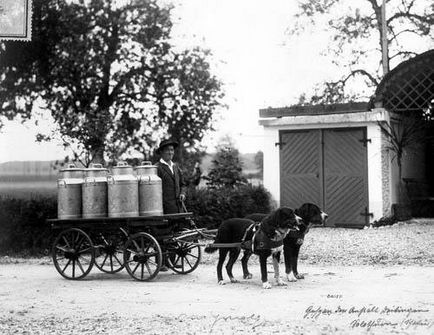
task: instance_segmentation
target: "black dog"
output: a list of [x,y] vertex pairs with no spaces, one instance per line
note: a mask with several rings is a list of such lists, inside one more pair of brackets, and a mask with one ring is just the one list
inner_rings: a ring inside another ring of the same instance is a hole
[[[226,266],[227,273],[231,282],[237,282],[232,273],[232,268],[239,255],[242,247],[245,251],[241,261],[244,275],[247,280],[253,276],[248,272],[247,263],[249,258],[252,253],[259,255],[261,271],[261,278],[264,288],[272,288],[268,281],[267,268],[267,258],[273,254],[273,265],[275,269],[275,275],[278,286],[284,284],[279,275],[279,259],[280,253],[283,248],[283,240],[290,229],[295,229],[299,224],[300,218],[297,217],[292,209],[283,207],[276,210],[264,217],[260,224],[255,224],[255,221],[248,219],[234,218],[223,221],[218,230],[214,244],[224,244],[219,249],[219,260],[217,266],[217,275],[219,284],[223,284],[222,266],[229,251],[229,260]],[[205,252],[211,253],[216,251],[217,247],[209,246],[205,248]],[[232,248],[229,244],[235,244]]]
[[302,218],[302,223],[299,227],[299,231],[292,231],[285,237],[284,242],[285,273],[288,281],[297,281],[297,279],[304,279],[303,275],[299,274],[297,269],[299,252],[300,248],[304,241],[304,237],[312,226],[317,225],[324,225],[326,219],[328,215],[322,211],[318,206],[310,203],[306,203],[299,208],[295,210],[295,213]]
[[[298,230],[291,230],[286,236],[283,241],[284,250],[285,270],[288,281],[297,281],[297,279],[304,279],[303,275],[299,274],[297,269],[299,252],[300,248],[304,241],[304,237],[312,226],[317,225],[324,225],[325,221],[328,216],[326,213],[322,212],[318,206],[310,203],[305,203],[299,208],[295,210],[295,214],[303,220]],[[256,213],[248,216],[247,217],[257,222],[259,222],[268,215],[260,213]]]

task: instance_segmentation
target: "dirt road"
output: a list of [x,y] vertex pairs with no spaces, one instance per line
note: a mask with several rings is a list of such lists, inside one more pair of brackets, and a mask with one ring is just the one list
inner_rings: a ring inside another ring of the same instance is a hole
[[[369,266],[302,266],[306,279],[280,287],[275,286],[270,290],[262,289],[259,277],[259,267],[253,263],[250,271],[257,275],[251,280],[241,280],[238,284],[216,285],[215,265],[201,264],[195,272],[187,275],[176,275],[171,272],[160,273],[153,282],[134,282],[125,271],[115,275],[103,274],[94,269],[85,280],[71,281],[63,279],[51,264],[43,265],[28,262],[19,264],[0,264],[0,333],[37,334],[177,334],[268,334],[272,333],[295,334],[434,334],[434,267],[408,266],[373,267]],[[238,263],[234,269],[236,275],[241,276],[241,270]]]

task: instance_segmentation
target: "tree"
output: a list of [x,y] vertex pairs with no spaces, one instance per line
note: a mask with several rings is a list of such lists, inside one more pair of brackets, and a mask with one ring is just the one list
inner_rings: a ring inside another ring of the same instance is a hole
[[256,165],[259,170],[259,178],[263,179],[264,163],[264,156],[262,151],[258,151],[255,155],[254,157],[254,161]]
[[[59,134],[65,145],[75,149],[74,158],[82,160],[85,165],[93,161],[114,160],[127,153],[142,152],[148,157],[155,145],[165,133],[175,137],[185,146],[192,146],[202,139],[204,132],[212,128],[213,114],[222,101],[221,82],[211,74],[209,63],[209,51],[198,48],[178,51],[171,43],[171,6],[160,6],[156,0],[130,0],[123,2],[104,0],[80,0],[76,1],[34,0],[33,39],[30,43],[4,42],[0,48],[0,97],[1,115],[11,119],[19,115],[26,119],[30,118],[38,108],[43,112],[49,112],[57,125],[55,133]],[[38,140],[49,140],[52,136],[42,133]],[[180,135],[173,130],[177,128],[186,130]]]
[[246,184],[247,182],[246,178],[242,176],[242,164],[239,157],[239,151],[234,146],[230,138],[225,138],[217,147],[217,152],[213,161],[212,162],[212,166],[207,176],[203,178],[207,180],[207,185],[213,188],[219,188],[226,187],[233,188],[240,185]]
[[[308,102],[313,103],[334,103],[365,98],[371,94],[385,73],[381,73],[382,57],[383,52],[382,7],[381,0],[367,0],[355,2],[348,2],[340,0],[300,0],[299,5],[300,12],[296,14],[296,20],[294,25],[291,29],[291,34],[301,34],[306,27],[315,25],[316,20],[323,18],[328,18],[327,24],[331,31],[331,42],[326,52],[338,68],[343,70],[339,78],[317,85],[315,94],[308,100],[305,95],[300,98],[300,103]],[[416,54],[415,50],[408,49],[408,38],[420,40],[420,45],[426,45],[426,51],[434,40],[432,36],[432,29],[434,22],[434,5],[431,1],[423,0],[386,0],[386,25],[387,29],[386,60],[385,69],[389,69],[391,64],[397,64]],[[351,85],[357,85],[357,91],[351,89]],[[359,88],[362,84],[364,89]]]
[[[180,163],[183,164],[185,154],[184,149],[195,148],[199,145],[206,131],[213,130],[212,123],[213,111],[218,107],[223,96],[221,89],[221,83],[214,77],[210,73],[210,64],[205,60],[211,53],[207,50],[202,50],[198,47],[175,55],[166,65],[159,68],[162,80],[156,86],[156,102],[158,106],[158,126],[162,129],[172,138],[176,139],[180,144],[177,149],[177,156]],[[178,82],[176,86],[172,85],[175,77]]]

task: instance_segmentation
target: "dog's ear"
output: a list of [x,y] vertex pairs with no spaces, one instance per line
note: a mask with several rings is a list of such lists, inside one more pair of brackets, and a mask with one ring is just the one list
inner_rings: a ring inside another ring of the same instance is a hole
[[286,207],[282,207],[272,212],[266,217],[263,220],[261,224],[262,230],[266,233],[268,237],[274,236],[276,228],[291,228],[297,225],[294,211],[290,208]]
[[274,236],[275,232],[275,231],[279,226],[280,222],[282,222],[283,217],[284,213],[282,212],[282,208],[279,208],[273,211],[263,219],[261,225],[262,229],[266,234],[269,238],[270,237]]
[[302,217],[302,218],[306,225],[317,225],[322,223],[321,213],[321,209],[316,205],[311,203],[305,203],[298,209],[296,209],[296,214]]
[[314,204],[310,203],[305,203],[298,209],[296,209],[295,213],[302,218],[305,223],[308,224],[313,218],[314,217],[320,215],[320,211],[319,207]]
[[261,228],[265,234],[269,237],[273,237],[275,233],[275,230],[277,226],[277,222],[278,210],[274,210],[276,211],[273,211],[262,220],[261,224]]
[[309,205],[310,204],[306,203],[299,208],[295,210],[295,214],[302,218],[304,220],[302,221],[308,222],[308,214],[309,210],[308,209]]
[[277,223],[278,227],[285,228],[291,228],[297,225],[297,223],[294,211],[290,208],[286,207],[281,207],[278,211]]

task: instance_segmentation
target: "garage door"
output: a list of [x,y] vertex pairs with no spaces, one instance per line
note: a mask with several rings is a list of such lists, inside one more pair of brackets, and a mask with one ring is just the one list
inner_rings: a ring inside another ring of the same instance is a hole
[[348,128],[344,129],[309,130],[303,131],[286,131],[280,133],[280,166],[281,188],[281,205],[296,208],[307,201],[317,204],[329,214],[328,225],[357,227],[365,225],[369,216],[368,205],[367,172],[366,128]]

